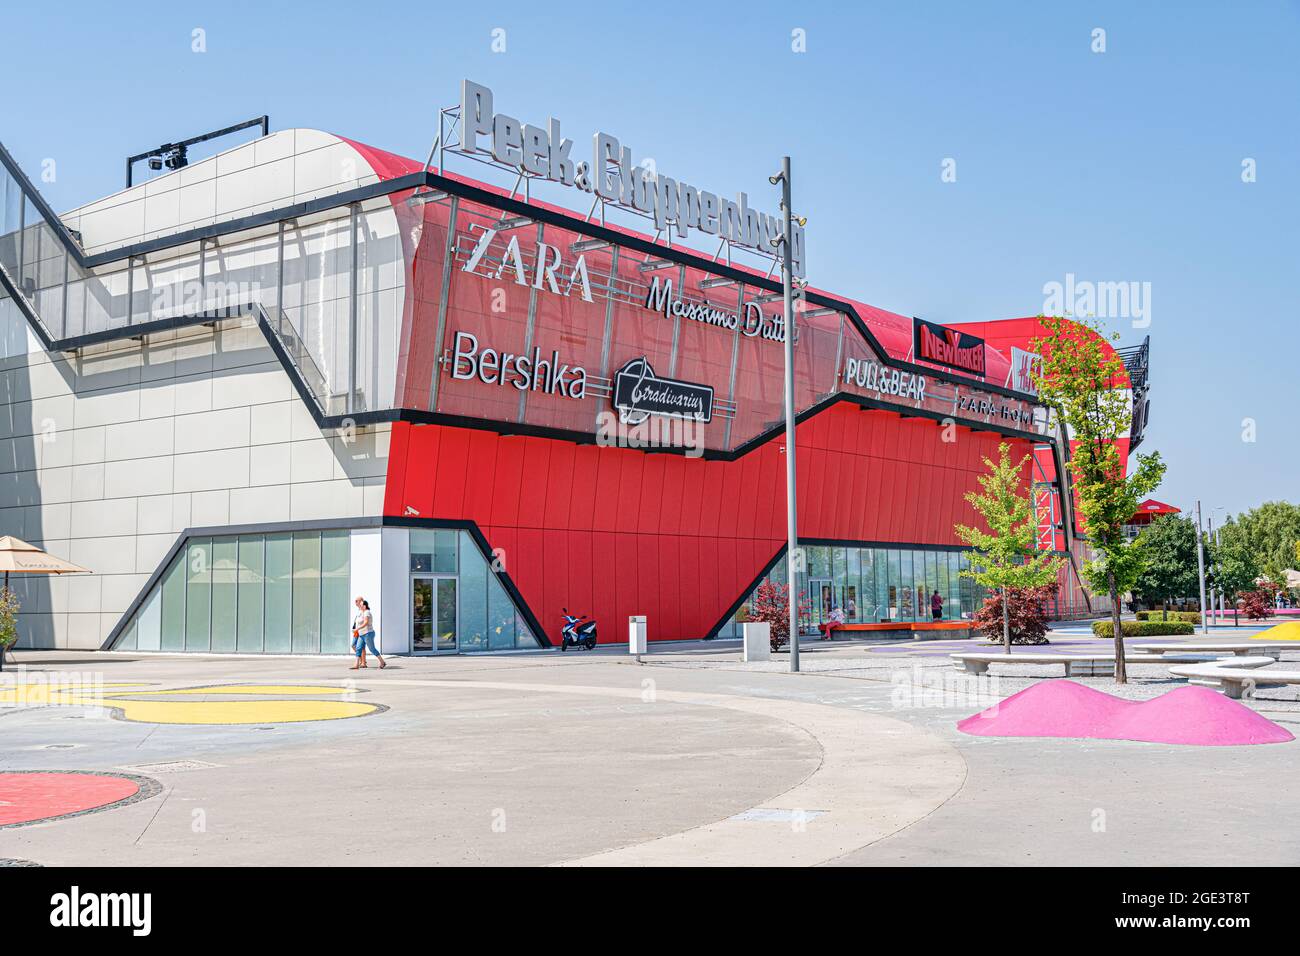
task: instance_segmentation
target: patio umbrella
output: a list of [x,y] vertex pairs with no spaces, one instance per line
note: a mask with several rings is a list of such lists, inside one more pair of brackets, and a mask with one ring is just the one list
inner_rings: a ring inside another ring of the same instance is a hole
[[[0,568],[4,573],[4,588],[8,590],[10,574],[43,574],[90,573],[88,570],[53,556],[15,536],[0,536]],[[0,652],[0,669],[3,665],[3,654]]]

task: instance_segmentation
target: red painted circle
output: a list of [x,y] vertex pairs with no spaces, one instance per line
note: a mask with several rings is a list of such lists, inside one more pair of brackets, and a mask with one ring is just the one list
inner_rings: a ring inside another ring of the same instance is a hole
[[85,773],[37,772],[33,773],[0,773],[0,826],[32,822],[97,809],[134,796],[140,791],[140,785],[135,780],[119,776]]

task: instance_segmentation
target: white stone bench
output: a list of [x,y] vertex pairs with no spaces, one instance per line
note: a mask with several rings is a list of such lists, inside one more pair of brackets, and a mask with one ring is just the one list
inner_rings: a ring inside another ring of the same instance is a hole
[[1229,698],[1240,699],[1247,688],[1276,687],[1291,684],[1300,684],[1300,671],[1269,670],[1265,671],[1255,670],[1277,662],[1270,656],[1236,656],[1211,662],[1177,666],[1170,669],[1171,675],[1188,678],[1190,683],[1217,687]]
[[1275,660],[1279,660],[1287,645],[1277,644],[1238,642],[1224,642],[1202,643],[1180,642],[1174,643],[1132,645],[1137,649],[1146,652],[1183,654],[1202,654],[1221,655],[1229,653],[1238,656],[1268,656]]
[[[1023,664],[1063,664],[1066,677],[1075,676],[1110,676],[1114,674],[1115,658],[1113,653],[1069,653],[1065,654],[1031,653],[1008,654],[1004,651],[966,652],[950,654],[955,666],[973,674],[984,674],[992,663]],[[1160,655],[1126,654],[1126,663],[1167,663],[1168,659]]]

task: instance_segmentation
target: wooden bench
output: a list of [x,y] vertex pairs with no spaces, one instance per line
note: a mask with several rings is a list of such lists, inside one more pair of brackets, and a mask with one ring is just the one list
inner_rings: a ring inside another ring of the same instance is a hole
[[1228,698],[1241,699],[1245,691],[1266,687],[1277,687],[1292,684],[1300,684],[1300,671],[1269,670],[1265,671],[1255,670],[1277,662],[1270,656],[1236,656],[1211,662],[1171,667],[1170,674],[1188,678],[1190,683],[1218,687]]
[[[987,651],[983,652],[966,652],[950,654],[955,666],[973,674],[985,674],[992,663],[1022,664],[1063,665],[1065,676],[1114,676],[1115,655],[1106,653],[1074,653],[1062,654],[1030,653],[1008,654],[1003,651]],[[1127,654],[1126,663],[1143,664],[1168,662],[1167,658],[1160,655]]]

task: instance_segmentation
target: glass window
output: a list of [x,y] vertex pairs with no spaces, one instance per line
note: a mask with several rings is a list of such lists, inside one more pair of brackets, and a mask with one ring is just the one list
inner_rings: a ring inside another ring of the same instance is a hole
[[540,644],[535,636],[522,616],[517,614],[516,617],[516,646],[519,648],[533,648],[540,647]]
[[911,621],[915,619],[914,593],[912,584],[913,578],[913,552],[909,550],[899,551],[899,572],[897,578],[898,616],[900,620]]
[[487,565],[469,533],[459,531],[460,575],[459,599],[460,603],[459,623],[459,649],[463,651],[475,651],[488,649],[487,620]]
[[433,572],[446,573],[457,573],[457,544],[458,532],[453,530],[438,530],[435,534],[432,568]]
[[211,585],[211,539],[203,539],[190,542],[186,564],[186,598],[185,651],[208,651],[211,645],[210,619]]
[[881,606],[881,619],[894,620],[897,615],[897,602],[896,587],[899,562],[897,550],[878,549],[876,553],[878,564],[877,575],[879,602]]
[[857,548],[847,548],[847,562],[844,589],[844,610],[847,621],[857,622],[862,612],[861,601],[863,593],[860,586],[861,576],[861,550]]
[[436,532],[428,529],[412,529],[409,534],[410,568],[411,572],[431,572],[433,568],[433,554]]
[[182,549],[173,564],[164,574],[162,582],[161,649],[165,651],[181,651],[185,646],[186,614],[185,601],[186,595],[185,578],[187,563],[188,549]]
[[272,534],[265,537],[265,596],[264,641],[265,651],[269,653],[286,653],[291,652],[293,556],[293,542],[290,534]]
[[[488,646],[490,650],[508,649],[516,646],[515,609],[497,574],[487,574],[488,600],[487,618]],[[529,635],[529,644],[533,643]]]
[[262,652],[263,646],[264,539],[260,536],[243,536],[238,541],[238,617],[237,648],[239,652],[250,653]]
[[320,651],[320,600],[321,540],[319,533],[309,532],[294,532],[292,542],[293,562],[292,585],[292,652],[297,653],[316,653]]
[[136,648],[140,650],[159,650],[161,645],[162,609],[162,588],[155,586],[137,613],[138,627]]
[[959,552],[949,552],[947,564],[948,584],[948,601],[946,611],[949,619],[959,619],[961,615],[961,580],[958,574],[960,557]]
[[349,652],[351,641],[351,631],[350,558],[350,532],[345,530],[322,531],[321,632],[321,653],[342,654]]
[[861,550],[860,599],[860,618],[864,623],[875,623],[879,617],[875,584],[874,549],[865,548]]
[[236,650],[237,610],[237,539],[233,537],[214,538],[212,545],[212,595],[211,618],[211,650],[218,652],[232,652]]

